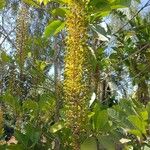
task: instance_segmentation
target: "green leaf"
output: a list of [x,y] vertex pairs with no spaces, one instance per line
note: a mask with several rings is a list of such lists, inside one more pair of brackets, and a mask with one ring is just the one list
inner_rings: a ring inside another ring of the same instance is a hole
[[139,3],[142,1],[140,0],[135,0]]
[[19,131],[15,130],[15,136],[17,140],[19,140],[20,143],[25,146],[24,148],[26,149],[27,148],[29,139],[26,135],[27,134],[24,134]]
[[131,3],[131,0],[116,0],[111,3],[110,4],[112,9],[116,9],[120,8],[129,7]]
[[23,0],[23,2],[34,7],[39,8],[40,7],[35,1],[31,0]]
[[2,101],[11,107],[12,107],[13,111],[16,111],[14,112],[18,111],[18,113],[21,109],[19,102],[17,98],[12,96],[9,92],[8,90],[3,96]]
[[39,4],[44,3],[45,6],[46,4],[47,6],[48,2],[52,2],[63,3],[61,4],[66,3],[69,1],[67,0],[37,0],[37,2],[41,3]]
[[103,1],[105,0],[91,0],[89,3],[90,8],[91,6],[97,8],[95,9],[99,9],[99,11],[102,10],[107,10],[105,9],[109,10],[110,8],[109,1],[107,0]]
[[98,61],[97,63],[97,59],[94,51],[91,47],[88,47],[88,48],[90,51],[91,56],[89,58],[89,63],[91,64],[93,71],[94,72],[95,72],[97,65]]
[[124,148],[124,150],[133,150],[134,149],[132,145],[125,145]]
[[66,8],[57,8],[53,10],[52,11],[52,15],[55,16],[59,16],[65,18],[67,13],[68,13],[69,10]]
[[94,112],[90,112],[88,115],[88,118],[90,119],[96,114]]
[[7,149],[7,145],[5,143],[4,145],[0,145],[0,150],[6,150]]
[[37,109],[38,107],[38,103],[32,100],[26,100],[23,104],[23,108],[26,109]]
[[43,71],[46,66],[47,65],[45,61],[41,61],[40,64],[40,70]]
[[139,118],[139,117],[134,115],[130,115],[129,117],[128,115],[128,119],[132,124],[135,128],[136,129],[137,129],[143,133],[144,134],[146,134],[146,122],[145,122]]
[[89,9],[89,14],[91,18],[92,19],[90,19],[92,23],[93,21],[100,18],[101,17],[103,17],[109,15],[109,14],[113,9],[124,8],[129,6],[131,2],[131,0],[104,0],[106,1],[102,0],[90,0],[90,1],[88,5]]
[[96,140],[92,137],[90,137],[84,141],[81,145],[81,150],[96,150],[97,149],[96,144]]
[[37,2],[41,3],[39,4],[44,3],[44,5],[48,5],[46,4],[51,0],[37,0]]
[[111,150],[115,150],[115,145],[116,143],[114,141],[113,134],[112,136],[110,135],[106,136],[106,135],[102,136],[98,136],[100,137],[98,138],[101,145],[102,145],[104,149]]
[[6,54],[7,53],[3,51],[1,54],[2,61],[7,62],[11,61],[10,60],[10,57]]
[[148,113],[148,119],[150,122],[150,102],[149,102],[146,107],[146,109]]
[[40,133],[39,129],[34,127],[35,126],[29,125],[28,124],[25,128],[26,130],[26,134],[30,139],[33,143],[34,144],[38,143],[38,142],[40,138],[41,133]]
[[46,4],[51,0],[43,0],[44,5],[48,5]]
[[137,70],[138,68],[141,72],[142,71],[147,67],[146,64],[138,64],[137,66]]
[[128,115],[137,115],[137,113],[134,107],[134,105],[133,101],[124,99],[121,101],[120,100],[120,105],[123,110],[125,110],[125,113]]
[[130,6],[131,2],[131,0],[104,0],[106,1],[102,0],[91,0],[89,4],[89,7],[93,7],[98,10],[101,11],[99,10],[108,11],[112,9],[115,9],[122,8]]
[[3,9],[5,6],[6,5],[6,1],[4,0],[0,0],[0,9]]
[[[108,41],[107,34],[107,33],[104,28],[99,25],[90,25],[91,29],[95,32],[96,32],[99,37],[101,37],[101,39],[99,40],[104,41]],[[103,38],[102,39],[102,37],[103,37]]]
[[50,131],[51,133],[55,133],[60,130],[64,127],[64,122],[60,121],[62,122],[58,122],[54,124],[54,125],[50,127]]
[[95,122],[95,127],[96,131],[102,130],[101,131],[105,130],[106,125],[108,122],[108,117],[107,110],[102,110],[104,111],[100,111],[100,112],[95,114],[94,118]]
[[109,59],[112,59],[117,60],[118,58],[118,54],[116,53],[112,53],[109,57]]
[[140,114],[142,118],[144,121],[148,120],[148,112],[147,111],[144,111],[140,112]]
[[111,11],[112,10],[109,10],[105,11],[91,12],[89,15],[89,19],[91,24],[95,22],[97,20],[98,21],[102,18],[109,15]]
[[108,115],[115,120],[119,122],[120,122],[119,114],[120,113],[115,110],[111,108],[110,108],[106,111],[108,111]]
[[140,131],[138,130],[131,129],[133,130],[128,130],[128,133],[130,133],[136,136],[141,137],[142,137],[142,135]]
[[143,150],[150,150],[150,145],[145,145]]
[[49,112],[54,110],[55,108],[55,100],[54,95],[46,94],[42,94],[38,103],[39,105],[40,111],[43,111],[45,113],[49,113]]
[[16,144],[18,145],[12,144],[8,146],[5,150],[25,150],[25,147],[21,144]]
[[56,20],[52,22],[45,28],[44,35],[44,37],[48,37],[47,38],[53,35],[55,35],[61,31],[63,28],[64,30],[65,24],[66,23],[59,20]]

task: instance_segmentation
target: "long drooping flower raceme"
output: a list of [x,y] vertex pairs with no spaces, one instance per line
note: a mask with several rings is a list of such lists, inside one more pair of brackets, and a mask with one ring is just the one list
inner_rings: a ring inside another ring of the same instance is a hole
[[27,43],[26,43],[28,35],[28,23],[29,15],[27,7],[24,3],[21,3],[20,9],[19,9],[17,21],[16,32],[16,45],[19,57],[20,61],[19,59],[20,68],[22,68],[25,55],[25,48]]
[[84,132],[84,125],[87,124],[87,96],[88,92],[87,83],[88,76],[87,74],[88,66],[87,68],[88,51],[86,43],[87,41],[87,17],[85,9],[85,3],[82,2],[82,4],[75,0],[70,0],[68,3],[68,7],[70,12],[67,15],[66,26],[68,35],[66,40],[67,48],[65,58],[65,77],[64,88],[65,96],[66,118],[66,122],[67,126],[71,129],[72,135],[72,149],[76,150],[80,149],[80,138],[79,140],[80,134],[83,130]]
[[[26,4],[22,2],[21,1],[20,8],[18,11],[17,23],[16,28],[16,41],[17,55],[20,72],[20,80],[22,80],[23,76],[23,69],[25,60],[26,52],[27,48],[26,48],[28,36],[29,15],[28,9]],[[24,85],[20,85],[23,83],[20,83],[19,86],[18,90],[18,94],[22,95],[22,90],[21,90],[23,86]]]

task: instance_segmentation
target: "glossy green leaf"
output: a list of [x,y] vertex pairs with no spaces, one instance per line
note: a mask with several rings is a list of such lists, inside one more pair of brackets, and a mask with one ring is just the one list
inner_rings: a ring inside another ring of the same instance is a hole
[[128,116],[128,119],[132,124],[135,128],[136,129],[137,129],[143,133],[144,134],[146,134],[146,122],[143,121],[145,120],[141,120],[138,116],[133,115],[129,115],[131,116]]
[[91,0],[89,4],[89,5],[99,9],[105,10],[114,9],[120,8],[127,7],[131,4],[131,0],[108,0],[102,1],[104,0],[97,0],[99,1],[95,0]]
[[130,6],[131,2],[131,0],[115,0],[115,1],[111,3],[111,8],[114,9],[122,8]]
[[99,40],[104,41],[108,41],[107,33],[104,28],[99,25],[90,25],[91,29],[95,32],[96,32],[99,37]]
[[105,10],[110,8],[110,5],[108,4],[110,4],[108,0],[103,1],[105,0],[97,0],[99,1],[95,0],[91,0],[89,4],[89,6],[92,6],[98,9],[103,10],[101,9]]
[[44,37],[48,37],[47,38],[53,35],[55,35],[61,31],[63,28],[64,30],[65,24],[66,23],[59,20],[56,20],[52,22],[45,28],[44,35]]
[[111,11],[112,10],[108,10],[106,11],[102,11],[94,12],[89,15],[89,19],[91,24],[95,22],[95,21],[99,21],[100,19],[109,15]]
[[108,117],[107,110],[102,110],[104,111],[100,111],[99,113],[96,113],[94,117],[95,117],[95,127],[96,131],[102,130],[101,131],[105,130],[106,125],[108,122]]
[[148,120],[148,112],[147,111],[144,111],[140,112],[140,114],[142,118],[144,121]]
[[60,8],[57,8],[53,10],[51,11],[53,12],[51,12],[53,16],[59,16],[65,18],[67,13],[68,13],[69,10],[66,8],[62,8],[64,7]]
[[129,132],[127,133],[130,133],[136,136],[141,137],[142,137],[142,134],[139,130],[131,129],[127,131]]

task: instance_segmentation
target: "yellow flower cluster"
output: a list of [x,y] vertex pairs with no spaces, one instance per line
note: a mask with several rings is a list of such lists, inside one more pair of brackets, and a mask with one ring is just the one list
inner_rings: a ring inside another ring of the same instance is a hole
[[69,9],[70,9],[70,13],[67,14],[67,20],[66,24],[68,36],[67,35],[66,43],[67,49],[65,57],[65,77],[64,88],[65,96],[66,118],[66,125],[71,129],[72,133],[72,144],[73,150],[77,150],[80,149],[79,138],[80,134],[84,129],[84,127],[87,123],[87,96],[88,92],[87,83],[87,57],[88,51],[86,43],[87,41],[87,16],[83,6],[77,2],[75,1],[71,1],[68,5]]
[[[16,44],[17,54],[17,58],[16,56],[19,65],[20,73],[20,78],[21,82],[23,78],[23,70],[25,59],[27,52],[26,53],[27,48],[27,44],[28,36],[28,28],[29,14],[28,9],[26,4],[22,2],[18,13],[17,23],[16,30]],[[17,84],[18,88],[17,89],[17,93],[21,96],[23,92],[22,91],[22,87],[23,87],[22,83]]]
[[28,23],[29,15],[27,7],[24,3],[22,3],[20,8],[19,11],[17,20],[16,33],[16,46],[19,58],[19,65],[21,69],[23,66],[24,61],[25,57],[25,51],[26,43],[28,35]]

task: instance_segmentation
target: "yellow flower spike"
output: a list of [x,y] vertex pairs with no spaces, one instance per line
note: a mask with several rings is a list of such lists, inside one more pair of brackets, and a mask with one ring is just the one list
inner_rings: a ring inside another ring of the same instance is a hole
[[65,57],[65,74],[64,91],[65,95],[66,117],[66,125],[71,129],[72,133],[72,149],[75,150],[79,150],[80,148],[80,139],[79,139],[82,132],[85,131],[85,126],[87,123],[88,112],[87,114],[88,106],[87,98],[88,96],[87,80],[88,72],[88,65],[87,61],[88,57],[88,49],[86,45],[87,39],[87,21],[85,9],[85,5],[82,6],[78,1],[79,0],[69,0],[68,6],[70,10],[70,13],[66,16],[67,18],[66,25],[68,33],[66,40],[67,49]]
[[[28,28],[29,14],[28,9],[26,4],[22,2],[21,5],[21,6],[18,11],[19,11],[18,14],[17,18],[16,33],[16,45],[18,58],[20,73],[20,80],[22,80],[23,76],[23,68],[25,60],[26,54],[25,55],[26,51],[26,47],[28,36]],[[22,89],[21,84],[19,84],[19,88],[17,88],[17,93],[20,95],[22,95]]]
[[[27,6],[23,3],[22,4],[22,5],[20,9],[19,10],[17,21],[16,32],[16,45],[18,53],[20,56],[20,65],[24,65],[23,64],[24,58],[25,57],[24,55],[25,47],[28,35],[28,22],[29,18]],[[23,66],[19,66],[21,67]]]

